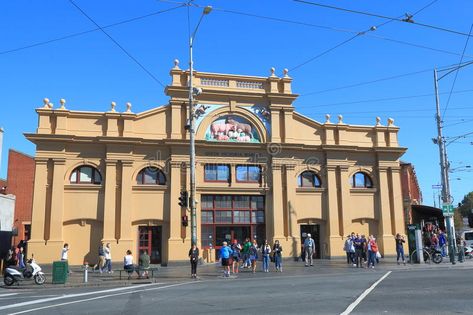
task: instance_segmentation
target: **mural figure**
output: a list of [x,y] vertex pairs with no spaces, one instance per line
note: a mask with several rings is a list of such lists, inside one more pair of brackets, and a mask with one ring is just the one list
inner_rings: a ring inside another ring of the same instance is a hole
[[241,117],[228,116],[224,116],[214,121],[209,127],[206,133],[206,140],[211,141],[243,142],[254,142],[259,143],[260,141],[259,137],[252,125],[245,119]]

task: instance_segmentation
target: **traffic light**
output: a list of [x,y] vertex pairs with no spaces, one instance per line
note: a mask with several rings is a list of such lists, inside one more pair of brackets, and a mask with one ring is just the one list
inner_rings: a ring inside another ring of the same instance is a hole
[[179,202],[178,204],[182,207],[188,208],[188,192],[186,191],[181,191],[180,193]]
[[188,219],[187,215],[183,215],[182,218],[182,226],[187,227],[188,225]]

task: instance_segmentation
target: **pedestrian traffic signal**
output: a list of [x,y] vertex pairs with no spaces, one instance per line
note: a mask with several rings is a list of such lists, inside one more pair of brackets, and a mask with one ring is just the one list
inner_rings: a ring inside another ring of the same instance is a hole
[[182,225],[185,227],[189,226],[188,225],[188,219],[187,215],[183,215],[185,216],[182,216]]
[[178,204],[182,207],[188,208],[188,192],[186,191],[181,191],[180,193],[179,202]]

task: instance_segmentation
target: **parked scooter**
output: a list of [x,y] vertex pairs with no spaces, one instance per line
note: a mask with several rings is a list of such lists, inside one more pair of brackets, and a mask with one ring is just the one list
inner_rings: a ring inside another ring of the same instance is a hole
[[37,285],[41,285],[45,283],[46,278],[40,266],[39,266],[32,257],[27,263],[26,268],[22,269],[11,267],[6,267],[4,275],[4,285],[10,286],[17,282],[28,280],[34,280]]

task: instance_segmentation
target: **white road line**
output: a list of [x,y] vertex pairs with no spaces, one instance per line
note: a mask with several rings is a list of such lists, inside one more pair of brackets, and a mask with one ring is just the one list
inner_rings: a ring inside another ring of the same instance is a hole
[[27,313],[41,310],[45,309],[58,307],[72,304],[81,303],[94,300],[102,299],[110,297],[128,294],[141,292],[146,291],[159,290],[168,288],[173,287],[196,283],[201,282],[199,281],[193,281],[191,282],[187,282],[174,284],[160,287],[156,288],[147,288],[143,289],[117,293],[100,296],[86,299],[67,302],[51,305],[41,307],[22,311],[8,314],[9,315],[15,315]]
[[350,304],[346,310],[339,315],[347,315],[351,313],[356,307],[372,290],[389,275],[392,271],[389,271],[384,275],[377,281],[371,286],[362,293],[354,302]]
[[0,298],[6,297],[9,296],[18,295],[18,293],[7,293],[5,294],[0,294]]
[[55,297],[47,298],[31,301],[24,302],[3,306],[0,307],[0,310],[11,309],[11,308],[20,307],[37,304],[47,302],[53,301],[61,299],[66,299],[71,298],[91,295],[105,293],[121,291],[128,290],[132,290],[138,288],[151,286],[163,284],[164,283],[153,283],[151,284],[146,284],[134,286],[126,287],[121,287],[112,289],[96,291],[83,293],[73,294],[68,294]]

